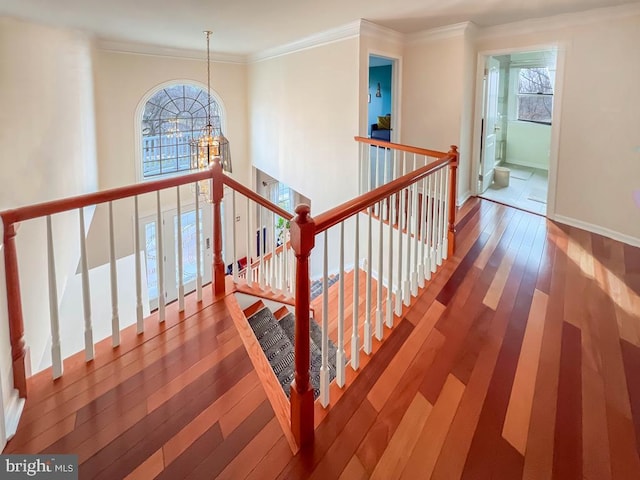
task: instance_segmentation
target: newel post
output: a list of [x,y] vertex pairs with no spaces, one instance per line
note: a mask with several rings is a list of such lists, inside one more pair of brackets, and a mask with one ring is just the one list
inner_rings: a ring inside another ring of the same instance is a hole
[[5,271],[7,301],[13,373],[14,386],[18,391],[20,397],[26,398],[27,394],[26,369],[26,353],[24,337],[24,328],[21,299],[16,244],[15,240],[16,232],[16,224],[11,222],[4,225],[4,249]]
[[222,235],[223,235],[221,215],[221,205],[224,190],[223,171],[220,157],[216,156],[211,167],[212,188],[213,220],[213,282],[212,286],[214,296],[224,295],[225,291],[225,268],[224,261],[222,257]]
[[295,326],[295,376],[290,389],[291,419],[292,432],[299,446],[310,445],[314,435],[314,398],[309,376],[310,360],[310,335],[309,331],[310,319],[310,292],[309,257],[315,242],[315,224],[310,215],[310,207],[305,204],[297,205],[295,210],[296,214],[291,224],[290,231],[290,241],[296,257]]
[[459,153],[456,145],[451,145],[451,149],[448,153],[454,156],[454,160],[450,164],[450,174],[449,178],[450,180],[449,191],[448,234],[447,238],[448,248],[448,255],[449,257],[453,255],[455,251],[455,226],[457,190],[457,170],[459,158]]

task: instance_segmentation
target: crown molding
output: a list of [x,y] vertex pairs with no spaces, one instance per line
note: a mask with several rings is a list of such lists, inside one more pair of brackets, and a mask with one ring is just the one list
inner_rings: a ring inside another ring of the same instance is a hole
[[455,37],[464,35],[468,31],[475,33],[478,27],[472,22],[467,21],[449,25],[430,29],[407,35],[406,40],[406,45],[418,45],[423,43],[427,43],[431,41]]
[[477,35],[477,39],[483,39],[524,34],[529,34],[544,31],[555,30],[575,26],[588,25],[594,23],[637,15],[640,15],[640,3],[635,3],[618,6],[598,8],[579,12],[574,12],[547,17],[535,18],[522,21],[498,25],[479,29]]
[[360,35],[383,39],[387,42],[392,42],[401,44],[405,42],[406,38],[406,35],[392,29],[385,27],[364,19],[360,19],[360,27],[359,31]]
[[[181,59],[206,60],[206,53],[203,51],[173,48],[129,42],[122,42],[104,39],[97,39],[96,44],[96,48],[103,51],[121,53],[143,55],[167,57]],[[225,63],[243,64],[247,63],[246,55],[239,55],[211,52],[211,58],[212,62]]]
[[249,55],[248,61],[254,63],[301,51],[356,37],[359,35],[361,21],[357,20],[344,25],[311,35],[289,43]]

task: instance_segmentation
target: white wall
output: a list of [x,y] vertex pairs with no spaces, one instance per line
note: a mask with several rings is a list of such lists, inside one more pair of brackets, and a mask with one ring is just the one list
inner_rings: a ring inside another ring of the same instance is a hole
[[[97,184],[91,47],[90,40],[80,33],[38,26],[8,18],[0,18],[0,63],[2,67],[0,78],[0,102],[3,106],[0,115],[0,162],[2,174],[0,178],[0,209],[4,209],[72,195],[94,190]],[[31,350],[31,363],[35,366],[40,363],[49,335],[47,302],[42,300],[46,287],[46,250],[44,221],[29,221],[21,225],[17,236],[26,342]],[[54,227],[59,298],[78,257],[77,214],[55,216]],[[10,351],[5,331],[1,330],[0,367],[2,371],[4,397],[11,392]],[[0,323],[7,324],[6,309],[0,309]],[[4,282],[0,282],[2,294],[6,296]]]
[[468,64],[473,50],[465,30],[461,29],[457,34],[443,37],[435,36],[408,43],[404,52],[402,134],[401,143],[447,152],[453,144],[458,146],[461,154],[458,181],[458,199],[464,199],[469,195],[470,175],[470,127],[472,120],[472,104],[469,89],[473,84],[473,75]]
[[551,126],[549,125],[514,120],[508,122],[508,132],[506,138],[506,161],[509,163],[546,170],[549,168],[549,160],[551,133]]
[[[191,81],[206,85],[207,81],[206,60],[202,60],[101,50],[97,50],[95,63],[96,91],[97,138],[100,181],[101,189],[136,183],[136,146],[140,139],[136,137],[136,109],[145,95],[161,84],[171,81]],[[247,66],[241,64],[212,62],[211,69],[211,86],[221,99],[226,110],[226,125],[225,136],[229,139],[233,164],[233,177],[245,185],[251,185],[251,165],[248,153],[246,79]],[[108,261],[108,215],[106,205],[97,208],[88,239],[88,251],[90,267],[102,265]],[[114,204],[116,254],[118,258],[133,254],[133,199],[119,201]],[[155,214],[155,194],[140,197],[140,216]],[[175,190],[163,192],[161,196],[163,210],[175,208]],[[245,208],[242,200],[238,199],[237,207],[241,220],[237,224],[240,229],[245,230]],[[193,193],[188,186],[181,189],[182,203],[193,203]],[[228,226],[231,227],[231,215],[227,215]],[[122,80],[126,73],[126,83]]]
[[608,15],[603,12],[593,12],[589,20],[577,25],[559,25],[555,29],[539,24],[537,32],[518,34],[513,31],[529,32],[530,28],[517,28],[503,31],[497,30],[490,36],[479,41],[476,46],[480,52],[545,45],[557,44],[564,54],[564,78],[556,81],[562,83],[562,103],[553,107],[561,109],[557,171],[557,193],[554,212],[560,219],[615,235],[632,243],[640,244],[640,214],[633,201],[632,192],[638,188],[640,176],[640,89],[640,55],[634,54],[640,44],[640,14],[620,10],[620,15]]
[[358,134],[358,87],[359,83],[358,40],[353,38],[254,63],[249,66],[250,142],[251,157],[256,167],[309,198],[312,204],[312,215],[320,213],[353,197],[357,190],[357,147],[353,137]]

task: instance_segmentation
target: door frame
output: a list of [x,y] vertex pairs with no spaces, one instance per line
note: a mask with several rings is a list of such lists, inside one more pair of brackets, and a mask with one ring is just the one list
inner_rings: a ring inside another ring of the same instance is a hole
[[549,161],[547,201],[547,210],[546,217],[551,219],[555,218],[556,208],[558,161],[559,143],[561,127],[561,110],[566,56],[569,45],[565,42],[557,42],[549,44],[543,44],[478,51],[475,87],[475,101],[471,165],[472,195],[479,196],[478,180],[480,172],[480,147],[482,140],[483,90],[483,81],[486,58],[492,56],[506,55],[521,52],[528,52],[553,49],[557,49],[556,66],[556,74],[554,90],[554,100],[551,130],[551,137]]
[[[175,244],[173,219],[177,214],[177,206],[171,206],[161,210],[163,236],[164,258],[165,290],[164,294],[175,293],[175,298],[165,299],[165,305],[174,301],[178,298],[178,288],[173,292],[173,286],[169,287],[175,277],[176,268],[168,268],[174,265]],[[203,225],[202,235],[203,239],[202,246],[202,260],[204,268],[202,272],[203,285],[212,281],[212,256],[213,240],[210,234],[213,220],[209,202],[201,201],[199,206],[202,211],[201,221]],[[147,259],[145,226],[149,223],[156,223],[157,229],[157,212],[139,216],[139,230],[141,251],[144,252],[145,264]],[[195,210],[195,202],[181,204],[181,215]],[[147,295],[150,311],[157,309],[159,296],[154,299]],[[167,255],[170,246],[173,246],[172,256]],[[147,276],[147,268],[142,268],[142,274]],[[209,238],[209,246],[207,246],[207,238]],[[146,285],[148,291],[148,284],[145,280]]]
[[[374,56],[386,59],[390,61],[392,66],[391,85],[391,134],[390,138],[391,142],[398,143],[401,137],[401,124],[400,120],[402,114],[401,110],[402,76],[402,56],[376,49],[367,49],[367,62],[366,91],[368,92],[369,79],[370,57]],[[368,122],[369,104],[367,100],[366,107],[366,121],[365,132],[368,132],[369,127]]]

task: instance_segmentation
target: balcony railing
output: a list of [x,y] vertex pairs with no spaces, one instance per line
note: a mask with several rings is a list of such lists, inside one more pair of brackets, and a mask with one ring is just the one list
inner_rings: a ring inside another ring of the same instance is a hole
[[[54,232],[56,214],[78,211],[79,260],[82,288],[85,361],[91,362],[95,353],[84,211],[86,207],[107,205],[111,310],[111,335],[113,348],[119,345],[121,328],[115,236],[114,205],[132,202],[135,263],[135,319],[138,334],[144,333],[143,302],[139,200],[154,196],[156,223],[161,226],[163,205],[167,199],[167,191],[174,191],[175,206],[180,220],[186,185],[196,192],[201,181],[211,182],[209,190],[213,217],[212,294],[218,298],[225,295],[226,265],[232,264],[232,280],[295,298],[295,379],[291,387],[291,428],[299,445],[307,444],[313,437],[314,398],[309,378],[310,278],[309,258],[316,243],[321,244],[323,269],[322,352],[320,402],[324,407],[330,403],[328,369],[329,315],[337,316],[336,383],[344,388],[346,366],[358,369],[361,352],[371,355],[373,335],[382,340],[385,326],[391,328],[397,315],[454,248],[455,185],[458,154],[455,146],[448,152],[440,152],[356,137],[360,145],[360,196],[315,217],[307,205],[298,205],[294,216],[223,173],[219,159],[207,170],[0,212],[4,225],[4,257],[14,385],[22,398],[28,395],[26,351],[16,237],[18,223],[38,218],[46,218],[47,267],[51,337],[52,374],[54,379],[63,375]],[[165,321],[164,257],[175,255],[178,272],[178,311],[184,311],[183,244],[178,227],[176,252],[165,251],[162,229],[158,228],[155,260],[158,279],[158,322]],[[201,301],[203,284],[201,262],[204,249],[200,239],[200,195],[196,193],[196,297]],[[346,253],[353,259],[354,285],[351,325],[345,325],[346,311],[344,285]],[[329,312],[327,297],[330,258],[336,260],[339,277],[339,304],[336,312]],[[274,225],[279,217],[290,220],[290,241],[278,242],[276,229],[265,230],[264,225]],[[361,269],[366,270],[366,306],[362,316],[358,311],[360,288],[358,277]],[[230,215],[232,228],[227,234],[226,263],[223,259],[222,205],[224,200],[224,216]],[[239,232],[236,220],[238,198],[244,202],[245,223]],[[245,258],[247,267],[241,271],[237,260]],[[264,231],[273,232],[274,238],[266,240]],[[224,199],[225,185],[231,193]]]

